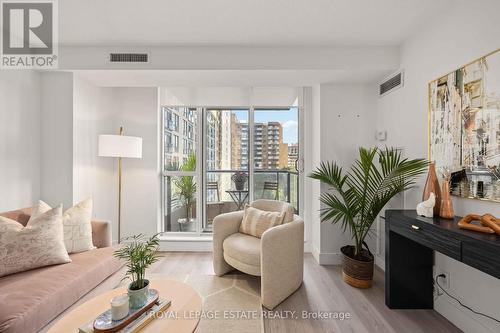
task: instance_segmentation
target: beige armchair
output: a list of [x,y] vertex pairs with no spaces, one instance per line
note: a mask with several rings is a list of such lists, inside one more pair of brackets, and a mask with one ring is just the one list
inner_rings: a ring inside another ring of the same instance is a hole
[[264,232],[261,239],[245,234],[239,233],[240,224],[243,218],[244,211],[239,211],[218,215],[213,222],[213,263],[215,274],[221,276],[234,269],[256,276],[261,276],[261,302],[264,307],[271,309],[275,307],[300,287],[303,277],[304,227],[304,222],[299,216],[294,214],[293,206],[287,203],[271,200],[256,200],[250,205],[260,210],[285,212],[285,219],[283,224],[269,229]]

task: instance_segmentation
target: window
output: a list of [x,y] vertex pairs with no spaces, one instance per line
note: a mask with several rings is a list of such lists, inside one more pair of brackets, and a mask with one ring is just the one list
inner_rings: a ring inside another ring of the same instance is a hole
[[[295,167],[299,157],[298,108],[280,109],[237,109],[174,107],[164,107],[164,156],[163,201],[164,219],[163,230],[170,232],[195,233],[211,232],[213,218],[219,214],[242,209],[245,203],[261,198],[280,200],[292,203],[298,211],[299,197],[299,175]],[[242,186],[236,185],[234,174],[244,174],[246,179]]]

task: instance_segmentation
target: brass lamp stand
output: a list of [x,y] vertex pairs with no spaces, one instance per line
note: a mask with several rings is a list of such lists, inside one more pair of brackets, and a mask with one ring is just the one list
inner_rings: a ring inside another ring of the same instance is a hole
[[122,184],[122,157],[131,158],[142,158],[142,138],[138,137],[126,136],[123,135],[123,127],[119,127],[119,135],[99,135],[98,146],[99,156],[108,157],[114,157],[118,158],[118,243],[120,243],[121,237],[121,218]]

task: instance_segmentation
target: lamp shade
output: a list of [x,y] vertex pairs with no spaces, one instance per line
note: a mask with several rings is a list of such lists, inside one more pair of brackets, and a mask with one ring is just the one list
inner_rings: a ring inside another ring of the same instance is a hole
[[99,135],[98,142],[98,155],[105,157],[114,157],[137,158],[142,158],[142,138],[138,137],[127,136],[119,135]]

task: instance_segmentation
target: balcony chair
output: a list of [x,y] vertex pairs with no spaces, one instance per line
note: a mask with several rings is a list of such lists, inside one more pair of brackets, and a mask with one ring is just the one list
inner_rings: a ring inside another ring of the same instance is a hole
[[265,181],[264,184],[262,194],[263,199],[264,197],[265,191],[273,191],[274,193],[274,200],[278,200],[278,193],[279,187],[277,182],[275,182]]
[[261,239],[239,232],[240,225],[245,211],[239,211],[218,215],[213,222],[213,265],[215,274],[221,276],[234,269],[252,275],[261,277],[261,303],[266,308],[272,310],[300,287],[303,277],[304,225],[302,218],[294,214],[294,207],[288,203],[278,201],[261,199],[252,202],[250,206],[262,210],[268,211],[285,212],[285,218],[283,224],[271,228],[265,231]]
[[[222,213],[224,203],[220,201],[220,194],[218,181],[210,181],[212,182],[207,182],[206,189],[207,194],[214,191],[216,192],[217,201],[208,201],[207,204],[207,219],[209,223],[214,221],[211,217]],[[216,207],[218,208],[215,213],[213,208],[212,210],[212,207]]]

